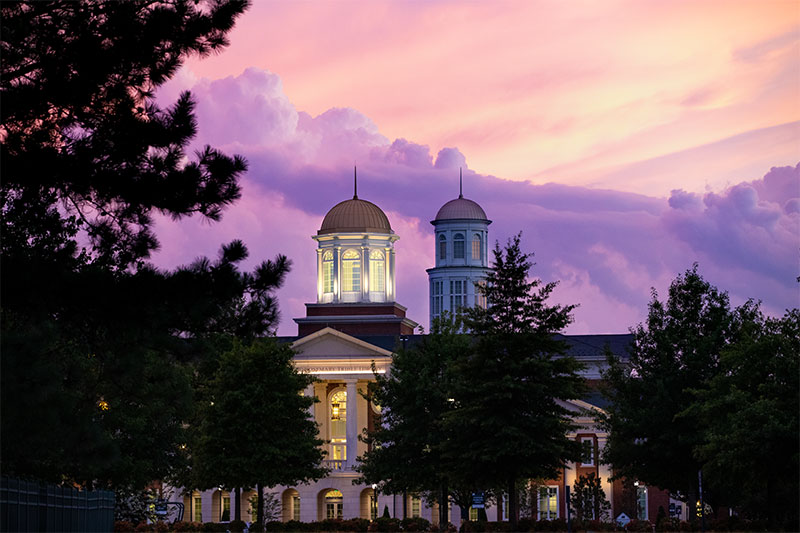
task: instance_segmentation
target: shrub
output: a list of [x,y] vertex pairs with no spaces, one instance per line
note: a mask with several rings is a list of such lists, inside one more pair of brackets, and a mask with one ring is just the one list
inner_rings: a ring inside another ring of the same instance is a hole
[[124,532],[122,533],[132,532],[135,530],[134,526],[131,522],[123,520],[115,521],[113,531],[116,532]]
[[228,523],[222,523],[208,522],[202,524],[200,531],[207,533],[225,533],[228,529]]
[[566,531],[567,529],[566,520],[562,518],[551,520],[540,520],[533,523],[534,529],[536,531],[557,532]]
[[676,518],[663,518],[656,522],[656,531],[661,532],[673,532],[682,531],[681,526],[680,520]]
[[270,532],[277,531],[292,531],[286,527],[290,524],[295,523],[295,524],[299,522],[288,522],[285,524],[279,521],[270,521],[265,524],[264,531]]
[[[293,520],[281,524],[282,530],[273,530],[276,531],[296,532],[307,531],[312,531],[309,527],[314,523],[308,524]],[[267,531],[271,531],[270,526],[273,522],[267,523]]]
[[155,526],[154,530],[159,533],[165,533],[169,531],[169,523],[162,521],[158,521],[153,525]]
[[242,533],[247,524],[241,520],[233,520],[227,524],[228,530],[232,533]]
[[401,521],[401,528],[405,531],[414,532],[418,532],[427,531],[430,526],[430,522],[422,517],[415,517],[413,518],[406,518]]
[[[517,526],[516,530],[522,532],[533,531],[534,522],[531,518],[522,518],[518,520]],[[509,531],[510,529],[510,523],[509,525]]]
[[154,526],[145,522],[142,522],[135,527],[135,531],[145,533],[154,531]]
[[369,531],[374,531],[384,533],[391,533],[395,532],[400,531],[400,520],[395,518],[391,518],[379,517],[374,521],[370,524]]
[[341,531],[362,532],[367,532],[371,521],[361,518],[354,518],[343,521],[341,525],[342,527]]
[[630,532],[648,532],[652,531],[652,525],[649,521],[645,520],[637,520],[635,519],[630,521],[627,525],[625,529]]

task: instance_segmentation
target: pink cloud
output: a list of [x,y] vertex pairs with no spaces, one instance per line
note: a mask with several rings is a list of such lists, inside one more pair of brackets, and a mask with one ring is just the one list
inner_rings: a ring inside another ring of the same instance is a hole
[[502,242],[522,230],[525,249],[536,252],[533,275],[546,280],[563,280],[555,295],[564,303],[580,303],[572,333],[623,332],[644,317],[651,286],[664,291],[672,278],[698,260],[708,280],[731,292],[735,304],[752,297],[764,300],[767,311],[776,313],[797,303],[796,258],[799,238],[798,167],[772,169],[763,179],[754,174],[742,177],[737,185],[703,195],[678,189],[668,198],[615,190],[507,180],[468,169],[465,153],[454,147],[441,149],[434,158],[428,145],[401,138],[390,141],[368,116],[352,108],[333,108],[314,116],[296,108],[285,93],[279,76],[253,67],[238,76],[213,81],[182,78],[165,88],[162,97],[167,99],[180,87],[191,87],[197,99],[199,124],[198,144],[208,142],[246,156],[251,167],[243,183],[243,199],[225,213],[222,223],[210,225],[191,219],[177,223],[161,219],[158,229],[163,248],[153,259],[159,265],[169,267],[189,262],[198,255],[214,255],[221,243],[241,237],[250,248],[252,264],[281,252],[293,259],[294,268],[279,296],[283,314],[279,334],[290,335],[297,333],[291,318],[305,315],[303,304],[315,299],[315,242],[311,239],[329,208],[352,195],[352,164],[359,163],[359,196],[382,207],[401,239],[397,244],[398,302],[409,307],[409,317],[428,327],[427,269],[433,264],[432,228],[429,223],[442,204],[458,195],[458,167],[464,167],[464,195],[479,202],[493,221],[489,236]]

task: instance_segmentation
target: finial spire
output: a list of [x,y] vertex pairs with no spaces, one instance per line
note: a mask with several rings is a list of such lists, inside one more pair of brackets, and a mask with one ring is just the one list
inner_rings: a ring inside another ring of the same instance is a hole
[[355,164],[354,167],[354,194],[353,199],[358,199],[357,192],[357,168]]
[[463,194],[462,177],[462,170],[460,166],[459,171],[459,198],[463,198]]

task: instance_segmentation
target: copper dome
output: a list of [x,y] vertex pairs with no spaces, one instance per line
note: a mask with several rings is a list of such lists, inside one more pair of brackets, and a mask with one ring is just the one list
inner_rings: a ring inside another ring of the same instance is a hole
[[354,198],[341,202],[336,205],[327,213],[317,234],[344,233],[378,233],[389,234],[393,233],[388,219],[382,210],[377,206],[369,201]]
[[448,202],[441,207],[434,220],[470,219],[481,220],[488,220],[484,210],[475,201],[460,197]]

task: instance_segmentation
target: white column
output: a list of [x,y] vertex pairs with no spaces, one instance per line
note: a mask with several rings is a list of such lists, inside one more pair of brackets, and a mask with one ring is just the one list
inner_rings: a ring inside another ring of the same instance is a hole
[[395,267],[395,252],[393,247],[389,250],[389,254],[387,256],[387,262],[389,271],[389,275],[391,280],[391,296],[390,301],[396,301],[396,290]]
[[358,419],[356,379],[349,379],[345,381],[346,385],[346,412],[347,464],[351,465],[355,464],[357,455]]
[[340,277],[341,265],[341,250],[339,246],[335,246],[333,252],[334,250],[334,296],[333,301],[338,303],[341,299],[341,281]]
[[322,265],[322,256],[323,250],[319,248],[317,250],[317,302],[320,303],[322,302],[323,294],[323,281],[324,275]]
[[370,271],[369,266],[369,248],[366,246],[361,246],[361,253],[362,276],[361,285],[361,301],[366,302],[370,302],[369,293],[369,283],[371,283],[369,276]]

